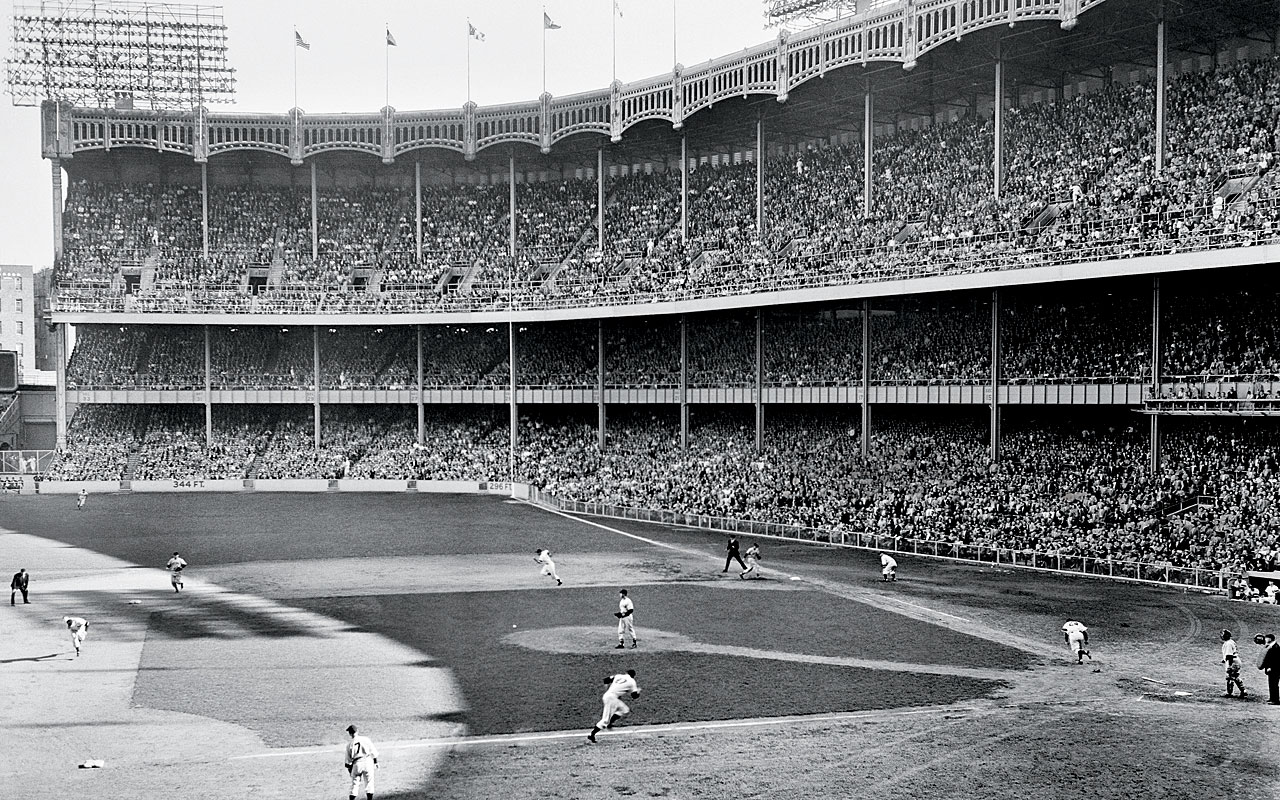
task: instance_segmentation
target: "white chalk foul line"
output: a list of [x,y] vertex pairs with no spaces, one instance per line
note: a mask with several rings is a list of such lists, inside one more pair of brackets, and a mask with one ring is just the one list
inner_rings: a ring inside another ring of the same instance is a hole
[[[655,540],[615,528],[580,516],[576,516],[550,507],[534,504],[529,504],[535,507],[554,514],[619,535],[648,544],[689,555],[708,558],[704,552]],[[914,603],[881,593],[878,598],[913,607],[931,614],[950,618],[962,622],[970,622],[968,619]],[[814,583],[804,576],[774,571],[791,580]],[[821,581],[817,584],[821,589]]]
[[[1113,700],[1106,696],[1034,703],[1024,703],[1006,707],[973,705],[881,710],[830,714],[631,726],[598,733],[602,737],[633,736],[648,736],[666,733],[720,731],[748,728],[773,727],[802,724],[854,722],[869,719],[887,719],[916,716],[998,712],[1020,708],[1028,705],[1049,706],[1069,706]],[[580,730],[490,736],[458,737],[379,743],[380,750],[402,750],[525,743],[585,739],[585,727]],[[244,760],[297,757],[340,751],[342,747],[327,746],[235,756],[229,760]]]
[[[861,719],[952,713],[969,713],[981,710],[977,705],[964,707],[927,708],[885,711],[852,712],[836,714],[783,717],[634,726],[601,732],[597,736],[607,736],[655,734],[674,732],[709,731],[757,727],[772,727],[800,723],[812,723],[854,721]],[[378,744],[380,750],[415,749],[552,741],[585,738],[587,728],[579,730],[478,737],[454,737],[383,743]],[[317,753],[339,751],[341,747],[321,747],[235,756],[231,760],[263,759],[312,755]]]

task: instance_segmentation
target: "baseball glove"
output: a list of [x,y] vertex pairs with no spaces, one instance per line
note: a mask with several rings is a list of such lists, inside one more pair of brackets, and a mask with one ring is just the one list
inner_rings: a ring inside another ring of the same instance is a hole
[[615,617],[620,619],[624,617],[624,614],[621,612],[614,612]]
[[634,691],[630,693],[630,698],[634,699],[638,698],[640,696],[640,692],[638,691]]

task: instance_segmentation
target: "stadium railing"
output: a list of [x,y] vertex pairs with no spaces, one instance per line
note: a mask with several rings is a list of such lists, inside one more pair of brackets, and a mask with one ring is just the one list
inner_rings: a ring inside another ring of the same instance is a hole
[[850,532],[778,523],[739,520],[673,511],[623,507],[562,499],[530,486],[530,501],[563,511],[601,517],[685,526],[714,531],[859,549],[908,554],[952,561],[1186,588],[1226,594],[1229,581],[1242,575],[1227,570],[1177,566],[1170,563],[1150,563],[977,545],[858,532]]

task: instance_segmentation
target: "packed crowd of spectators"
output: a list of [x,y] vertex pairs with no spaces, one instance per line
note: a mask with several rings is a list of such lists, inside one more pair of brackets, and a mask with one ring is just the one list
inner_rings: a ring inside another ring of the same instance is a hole
[[[993,120],[970,111],[952,120],[899,129],[875,139],[871,214],[862,207],[862,142],[775,152],[765,162],[765,225],[756,230],[756,165],[752,159],[703,159],[689,176],[689,241],[680,242],[678,175],[637,170],[611,180],[607,188],[605,248],[597,247],[595,181],[565,179],[517,184],[516,260],[508,254],[507,188],[499,184],[429,184],[423,188],[423,258],[417,259],[411,192],[406,188],[326,188],[318,196],[318,257],[311,254],[310,194],[300,187],[216,186],[210,191],[210,258],[194,255],[199,249],[198,188],[73,180],[68,196],[60,280],[110,283],[122,262],[157,250],[162,281],[182,286],[238,283],[248,265],[282,263],[280,282],[310,294],[311,305],[340,310],[479,308],[514,303],[530,306],[668,299],[954,272],[1014,268],[1258,243],[1280,236],[1280,197],[1272,170],[1278,150],[1277,59],[1267,58],[1179,74],[1169,80],[1164,170],[1154,169],[1154,86],[1149,79],[1111,85],[1091,93],[1007,109],[1004,172],[1000,201],[993,199]],[[349,292],[356,266],[377,268],[378,287],[418,287],[394,293]],[[251,309],[274,310],[265,298]],[[179,301],[161,296],[160,308]]]
[[[1001,291],[1001,380],[1010,383],[1115,383],[1151,385],[1151,291],[1148,283],[1128,280],[1088,286],[1010,289]],[[1162,384],[1173,397],[1179,388],[1232,383],[1238,397],[1263,395],[1250,384],[1280,379],[1280,310],[1264,270],[1237,272],[1231,282],[1206,292],[1195,280],[1166,279],[1162,291]],[[990,294],[972,293],[874,301],[871,310],[871,380],[885,385],[990,382]],[[77,388],[203,389],[204,385],[204,334],[201,326],[137,326],[81,325],[68,367],[68,385]],[[862,381],[861,309],[766,309],[762,321],[763,383],[768,386],[857,385]],[[211,382],[214,389],[311,388],[315,382],[312,327],[210,327]],[[330,389],[411,389],[417,386],[416,330],[413,326],[345,327],[320,329],[320,387]],[[504,387],[509,381],[507,325],[423,325],[423,378],[425,387]],[[675,387],[680,381],[679,317],[604,320],[605,380],[607,387]],[[518,385],[562,388],[593,387],[597,384],[597,321],[517,324]],[[688,315],[688,380],[692,387],[749,387],[755,380],[756,322],[752,312]],[[1215,397],[1233,387],[1215,388]]]
[[[758,452],[752,411],[721,406],[693,409],[688,450],[680,449],[678,412],[674,407],[621,406],[609,414],[605,447],[599,448],[595,414],[581,407],[540,408],[522,418],[513,475],[561,499],[873,535],[903,543],[935,541],[951,552],[979,547],[1021,553],[1214,570],[1273,570],[1280,564],[1280,428],[1259,419],[1174,419],[1166,430],[1161,471],[1148,470],[1146,434],[1125,409],[1060,414],[1012,412],[1006,416],[999,460],[992,464],[983,410],[878,408],[873,416],[869,459],[860,456],[860,422],[856,407],[770,409]],[[412,406],[325,406],[318,448],[309,406],[220,406],[214,409],[212,446],[206,446],[202,409],[177,406],[84,406],[73,418],[67,444],[44,479],[57,480],[301,478],[326,479],[506,480],[510,475],[505,407],[431,407],[419,442]]]

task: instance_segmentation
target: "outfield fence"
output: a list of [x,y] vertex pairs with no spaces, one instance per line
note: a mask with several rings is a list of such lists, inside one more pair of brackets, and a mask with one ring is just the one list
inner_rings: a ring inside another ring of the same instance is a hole
[[1025,549],[1004,548],[925,539],[915,539],[872,533],[842,531],[777,523],[734,519],[661,510],[626,507],[561,499],[530,486],[529,495],[531,502],[567,512],[608,518],[669,524],[720,532],[857,549],[907,554],[950,561],[1185,588],[1227,594],[1229,582],[1241,574],[1229,571],[1041,552]]

